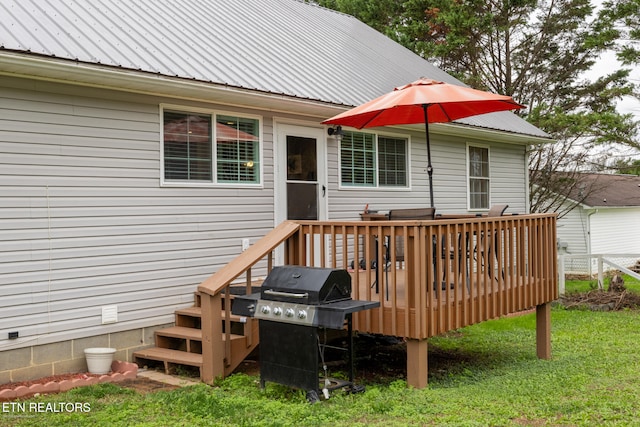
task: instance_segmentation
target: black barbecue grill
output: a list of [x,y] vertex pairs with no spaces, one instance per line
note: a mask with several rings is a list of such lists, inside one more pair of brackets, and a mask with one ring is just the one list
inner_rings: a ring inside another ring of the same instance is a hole
[[[380,302],[352,300],[351,295],[351,278],[347,270],[294,266],[274,267],[263,283],[260,292],[245,296],[236,297],[232,309],[233,314],[258,318],[260,335],[260,365],[261,387],[264,387],[266,381],[274,382],[305,390],[310,401],[318,401],[320,390],[327,399],[330,391],[342,387],[356,392],[362,389],[354,386],[353,377],[352,313],[378,307]],[[348,336],[347,348],[350,372],[349,382],[328,379],[323,359],[325,343],[321,341],[321,329],[343,329],[346,323]],[[322,361],[325,376],[321,382],[319,367]]]

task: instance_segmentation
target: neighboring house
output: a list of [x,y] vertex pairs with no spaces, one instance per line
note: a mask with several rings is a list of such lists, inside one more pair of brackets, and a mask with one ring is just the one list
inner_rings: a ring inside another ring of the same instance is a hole
[[[356,219],[367,203],[373,209],[426,206],[428,198],[425,142],[422,125],[359,132],[349,128],[342,140],[330,135],[321,121],[422,76],[457,83],[455,79],[352,17],[295,0],[219,0],[211,3],[191,0],[82,1],[0,0],[0,383],[84,368],[83,347],[106,346],[118,348],[117,359],[129,359],[134,350],[153,344],[153,331],[173,322],[174,309],[191,305],[197,285],[286,218]],[[486,212],[492,203],[509,203],[509,212],[528,212],[527,145],[549,141],[548,135],[511,113],[497,113],[431,126],[435,196],[438,212]]]
[[[640,254],[640,177],[632,175],[621,175],[590,173],[583,173],[577,178],[579,183],[567,194],[563,209],[572,209],[558,220],[557,233],[560,254]],[[583,260],[567,260],[567,272],[588,273],[589,262]],[[635,264],[635,260],[631,259],[631,265]]]

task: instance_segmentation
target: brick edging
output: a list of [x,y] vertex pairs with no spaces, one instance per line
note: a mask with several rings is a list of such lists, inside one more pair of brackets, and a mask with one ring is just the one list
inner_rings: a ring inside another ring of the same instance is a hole
[[34,384],[30,386],[18,386],[14,389],[6,389],[0,390],[0,402],[5,401],[9,401],[20,398],[25,398],[30,397],[36,394],[48,394],[52,393],[65,392],[74,388],[100,383],[111,382],[119,382],[128,379],[134,379],[137,377],[138,365],[130,362],[117,361],[113,361],[111,367],[111,373],[97,377],[79,378],[68,380],[63,380],[59,382],[52,381],[45,384]]

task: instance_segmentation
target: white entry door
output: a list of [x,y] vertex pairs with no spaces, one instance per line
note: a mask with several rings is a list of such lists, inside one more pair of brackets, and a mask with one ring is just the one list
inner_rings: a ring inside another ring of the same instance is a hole
[[327,220],[327,205],[326,141],[324,129],[290,124],[277,124],[276,139],[275,195],[276,225],[285,220]]
[[276,176],[277,189],[276,194],[276,208],[277,224],[287,219],[296,220],[324,220],[327,216],[326,155],[323,128],[309,128],[297,125],[278,124],[277,142],[278,164]]

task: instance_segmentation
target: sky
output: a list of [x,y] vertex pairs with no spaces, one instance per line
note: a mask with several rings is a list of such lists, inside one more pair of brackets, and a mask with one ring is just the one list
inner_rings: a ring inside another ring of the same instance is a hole
[[[612,67],[619,66],[614,53],[610,52],[602,55],[600,59],[595,65],[590,73],[586,76],[595,78],[606,74],[613,71]],[[640,100],[630,97],[628,97],[618,103],[620,111],[624,113],[631,113],[637,116],[638,120],[640,120]],[[630,74],[630,78],[632,82],[640,86],[640,67],[635,67]]]
[[[593,68],[591,73],[586,74],[589,77],[599,77],[612,71],[612,66],[620,66],[613,52],[610,52],[603,55]],[[640,121],[640,100],[629,97],[618,103],[621,112],[626,113],[633,113]],[[640,67],[637,67],[631,71],[630,77],[631,81],[640,86]],[[600,9],[605,0],[592,0],[592,4],[595,6],[596,10]]]
[[[586,77],[595,78],[604,75],[613,71],[612,67],[620,66],[613,52],[609,52],[602,55],[589,73],[586,73]],[[618,102],[618,110],[622,113],[628,113],[633,114],[636,120],[640,122],[640,100],[631,97],[627,97]],[[630,80],[640,87],[640,67],[635,67],[630,74]],[[631,150],[625,150],[619,153],[614,153],[620,156],[625,156],[632,157],[636,159],[640,159],[640,151]],[[604,0],[592,0],[597,9],[601,6]]]

